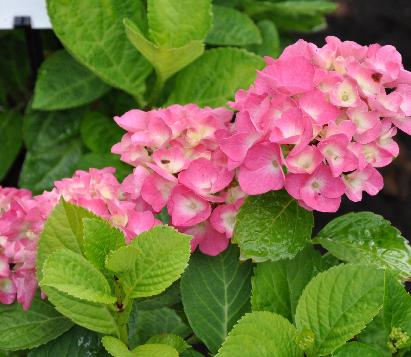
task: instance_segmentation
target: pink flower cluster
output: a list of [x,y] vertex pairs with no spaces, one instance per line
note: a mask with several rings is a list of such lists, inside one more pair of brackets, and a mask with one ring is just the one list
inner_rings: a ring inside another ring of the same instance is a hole
[[227,156],[219,149],[218,136],[226,132],[230,128],[233,111],[223,108],[200,108],[193,104],[184,106],[174,105],[167,108],[149,111],[132,110],[115,119],[118,124],[127,131],[120,142],[112,148],[112,152],[120,154],[122,160],[135,166],[133,174],[126,178],[123,184],[125,191],[134,199],[141,199],[151,206],[156,213],[166,207],[171,218],[171,224],[182,232],[193,235],[192,250],[198,248],[205,254],[216,255],[225,250],[233,233],[235,217],[245,195],[234,179],[235,171],[228,167]]
[[192,251],[198,247],[205,254],[216,255],[226,249],[232,236],[237,213],[247,195],[256,195],[284,188],[307,209],[328,212],[336,211],[344,194],[353,201],[361,201],[363,192],[374,195],[382,189],[384,180],[376,168],[387,166],[400,151],[393,138],[399,129],[411,135],[411,73],[403,69],[401,57],[394,47],[377,45],[363,46],[350,41],[342,42],[334,37],[328,37],[324,46],[319,48],[302,40],[286,48],[279,59],[266,58],[267,66],[258,73],[255,83],[247,90],[237,91],[234,102],[229,103],[236,113],[226,108],[200,108],[193,104],[146,111],[134,109],[114,119],[127,132],[111,152],[120,154],[123,161],[134,166],[133,173],[119,184],[112,168],[76,172],[73,177],[56,182],[53,190],[34,197],[28,191],[0,187],[0,302],[9,304],[16,300],[27,310],[37,288],[35,276],[35,259],[37,242],[45,221],[60,198],[79,205],[108,220],[123,231],[127,241],[160,222],[152,214],[167,208],[173,226],[182,232],[192,235]]
[[70,202],[81,206],[108,220],[124,232],[127,242],[143,231],[147,230],[159,223],[144,203],[132,199],[123,191],[122,186],[114,176],[114,169],[110,168],[100,170],[92,169],[88,172],[78,170],[73,177],[56,182],[54,190],[33,197],[29,191],[10,188],[0,188],[0,303],[10,304],[17,300],[27,311],[37,289],[35,266],[37,243],[45,221],[61,197]]
[[351,201],[361,201],[363,190],[373,196],[383,188],[383,178],[376,169],[388,165],[399,153],[398,144],[393,140],[398,128],[411,135],[411,73],[404,70],[400,55],[393,46],[372,45],[368,47],[350,41],[342,42],[336,37],[327,37],[325,46],[319,48],[302,40],[286,48],[279,59],[266,58],[267,66],[259,73],[255,82],[249,89],[238,91],[234,102],[229,104],[237,111],[235,123],[229,132],[219,140],[220,148],[228,158],[228,170],[236,169],[238,182],[245,193],[254,195],[284,188],[305,208],[325,212],[335,212],[339,207],[342,195],[346,194]]
[[141,199],[158,212],[166,207],[171,217],[171,224],[182,231],[193,235],[192,248],[199,247],[205,254],[216,255],[226,248],[233,231],[236,214],[246,195],[256,195],[284,188],[306,209],[327,212],[336,212],[345,193],[352,201],[360,201],[364,191],[373,196],[383,188],[383,179],[377,169],[388,164],[398,155],[399,147],[393,139],[398,128],[411,135],[411,73],[404,70],[400,54],[391,46],[372,45],[368,47],[349,41],[343,42],[334,37],[328,37],[324,46],[319,48],[302,40],[286,48],[279,59],[266,58],[267,66],[259,72],[255,83],[247,90],[238,91],[231,105],[237,112],[233,121],[233,113],[224,108],[199,108],[195,105],[177,105],[150,111],[132,110],[114,120],[128,132],[111,151],[121,155],[121,159],[135,167],[133,174],[125,180],[126,191],[135,199]]

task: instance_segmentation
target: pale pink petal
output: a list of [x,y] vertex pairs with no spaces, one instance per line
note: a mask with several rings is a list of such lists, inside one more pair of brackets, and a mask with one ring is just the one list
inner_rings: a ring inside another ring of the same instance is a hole
[[23,310],[27,311],[30,307],[36,291],[38,286],[36,279],[36,276],[34,270],[27,271],[25,270],[18,270],[12,275],[12,279],[17,291],[16,297],[18,302],[23,306]]
[[151,205],[154,211],[157,212],[161,211],[162,208],[165,207],[169,199],[172,190],[177,183],[167,180],[155,173],[153,173],[145,179],[141,189],[141,195],[144,201]]
[[323,156],[316,146],[308,146],[296,154],[291,153],[287,156],[286,163],[287,168],[289,172],[294,173],[306,173],[310,174],[315,171],[315,170],[322,161],[323,160]]
[[326,159],[329,166],[334,177],[338,176],[343,172],[352,171],[358,167],[358,159],[348,148],[349,139],[345,135],[341,134],[330,136],[330,137],[322,141],[318,145],[318,149]]
[[184,186],[178,185],[173,190],[167,206],[168,211],[171,217],[171,221],[174,226],[193,226],[207,219],[211,213],[211,207],[209,203]]
[[356,107],[358,104],[360,99],[358,93],[357,85],[351,79],[346,79],[339,83],[338,83],[330,93],[330,99],[331,103],[337,106],[342,107]]
[[266,81],[271,88],[276,89],[284,93],[292,95],[309,91],[313,89],[314,73],[314,67],[307,58],[299,56],[297,57],[289,57],[273,61],[273,63],[267,66],[263,71],[259,72],[259,78],[264,81]]
[[335,106],[330,103],[322,92],[317,89],[316,89],[304,94],[300,97],[298,101],[300,106],[302,110],[312,118],[315,123],[322,125],[326,124],[331,121],[334,121],[340,114],[340,110]]
[[204,197],[208,197],[222,190],[229,185],[232,180],[234,175],[234,171],[230,171],[223,167],[218,167],[212,162],[204,158],[200,158],[192,162],[187,169],[181,172],[178,177],[179,182],[189,188],[196,193]]
[[16,293],[17,291],[16,287],[10,278],[0,278],[0,303],[3,304],[11,304],[15,301],[16,297]]
[[361,170],[357,170],[347,175],[343,175],[343,180],[346,186],[346,195],[351,201],[358,202],[362,200],[362,192],[364,191],[371,195],[375,195],[382,189],[384,184],[382,175],[374,168],[369,165],[365,169]]

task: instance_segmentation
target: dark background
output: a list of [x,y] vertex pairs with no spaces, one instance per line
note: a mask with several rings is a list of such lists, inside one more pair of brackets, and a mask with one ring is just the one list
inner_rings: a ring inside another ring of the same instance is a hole
[[[364,45],[373,43],[388,44],[394,45],[402,55],[404,66],[407,70],[411,70],[411,0],[338,0],[338,11],[328,17],[328,29],[317,33],[302,36],[305,40],[313,42],[319,45],[323,45],[325,36],[334,35],[343,40],[352,40]],[[355,204],[344,197],[340,210],[334,214],[316,213],[316,230],[318,230],[332,218],[347,212],[368,210],[382,215],[400,229],[405,237],[411,240],[411,137],[399,131],[395,139],[400,144],[400,155],[392,164],[380,170],[384,177],[385,186],[382,192],[373,197],[365,194],[362,201]]]

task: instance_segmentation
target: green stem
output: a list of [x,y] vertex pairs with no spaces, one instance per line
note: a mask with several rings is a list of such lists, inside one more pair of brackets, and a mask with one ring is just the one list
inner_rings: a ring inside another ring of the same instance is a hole
[[120,339],[127,347],[128,345],[128,330],[127,323],[123,323],[125,324],[119,325]]
[[161,75],[157,72],[156,73],[156,81],[153,89],[151,93],[149,101],[149,105],[153,107],[154,106],[156,105],[161,93],[164,86],[165,82]]
[[117,315],[116,321],[119,329],[120,339],[122,342],[128,346],[128,321],[132,306],[132,300],[129,300],[122,287],[119,281],[115,279],[115,293],[117,297],[116,307]]

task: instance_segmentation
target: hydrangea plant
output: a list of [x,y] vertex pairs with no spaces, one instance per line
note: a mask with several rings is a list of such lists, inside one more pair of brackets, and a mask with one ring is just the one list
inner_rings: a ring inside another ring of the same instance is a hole
[[[363,45],[329,36],[322,48],[301,40],[287,47],[278,59],[266,56],[266,67],[261,66],[259,57],[243,50],[229,50],[251,60],[238,71],[256,70],[255,80],[229,82],[219,89],[204,83],[204,95],[200,101],[192,75],[209,64],[194,65],[224,49],[204,50],[204,43],[228,45],[233,38],[245,45],[250,34],[210,30],[210,2],[200,0],[196,13],[190,7],[191,2],[147,1],[147,17],[143,3],[110,2],[92,8],[96,15],[86,25],[75,16],[63,22],[62,15],[77,14],[90,8],[90,1],[47,1],[55,30],[67,48],[85,65],[105,81],[134,95],[141,105],[108,122],[96,113],[88,115],[81,125],[71,123],[71,130],[54,133],[76,141],[75,132],[80,129],[90,150],[111,150],[125,165],[119,180],[113,167],[76,171],[72,177],[59,179],[46,191],[32,190],[0,187],[0,355],[57,356],[200,356],[210,354],[223,357],[238,356],[408,356],[411,352],[411,298],[403,286],[411,278],[411,249],[405,237],[384,218],[371,212],[348,213],[333,220],[313,236],[313,211],[337,212],[344,194],[352,201],[360,201],[364,192],[374,196],[384,187],[378,168],[388,165],[400,152],[393,138],[398,129],[410,134],[411,73],[404,69],[400,55],[393,46]],[[227,10],[232,22],[245,21],[252,27],[251,17],[262,18],[268,13],[285,13],[290,6],[293,14],[308,8],[318,11],[300,18],[310,23],[330,6],[328,2],[295,2],[225,1],[224,5],[237,6],[246,13],[216,4],[213,28],[224,26],[217,17]],[[40,112],[28,112],[31,119],[26,128],[28,146],[43,153],[49,146],[37,143],[32,130],[39,122],[46,126],[50,118],[39,118]],[[39,94],[48,70],[43,70],[38,81],[33,107],[50,100],[54,105],[77,100],[67,92],[60,102]],[[100,41],[95,41],[91,29],[102,15]],[[143,82],[154,68],[152,92],[145,93]],[[89,82],[100,83],[82,67],[77,68]],[[128,61],[135,61],[131,72],[121,66]],[[128,38],[131,44],[121,48],[122,39]],[[172,94],[166,86],[175,78]],[[98,91],[89,91],[89,99],[99,95]],[[177,77],[172,76],[188,65]]]

